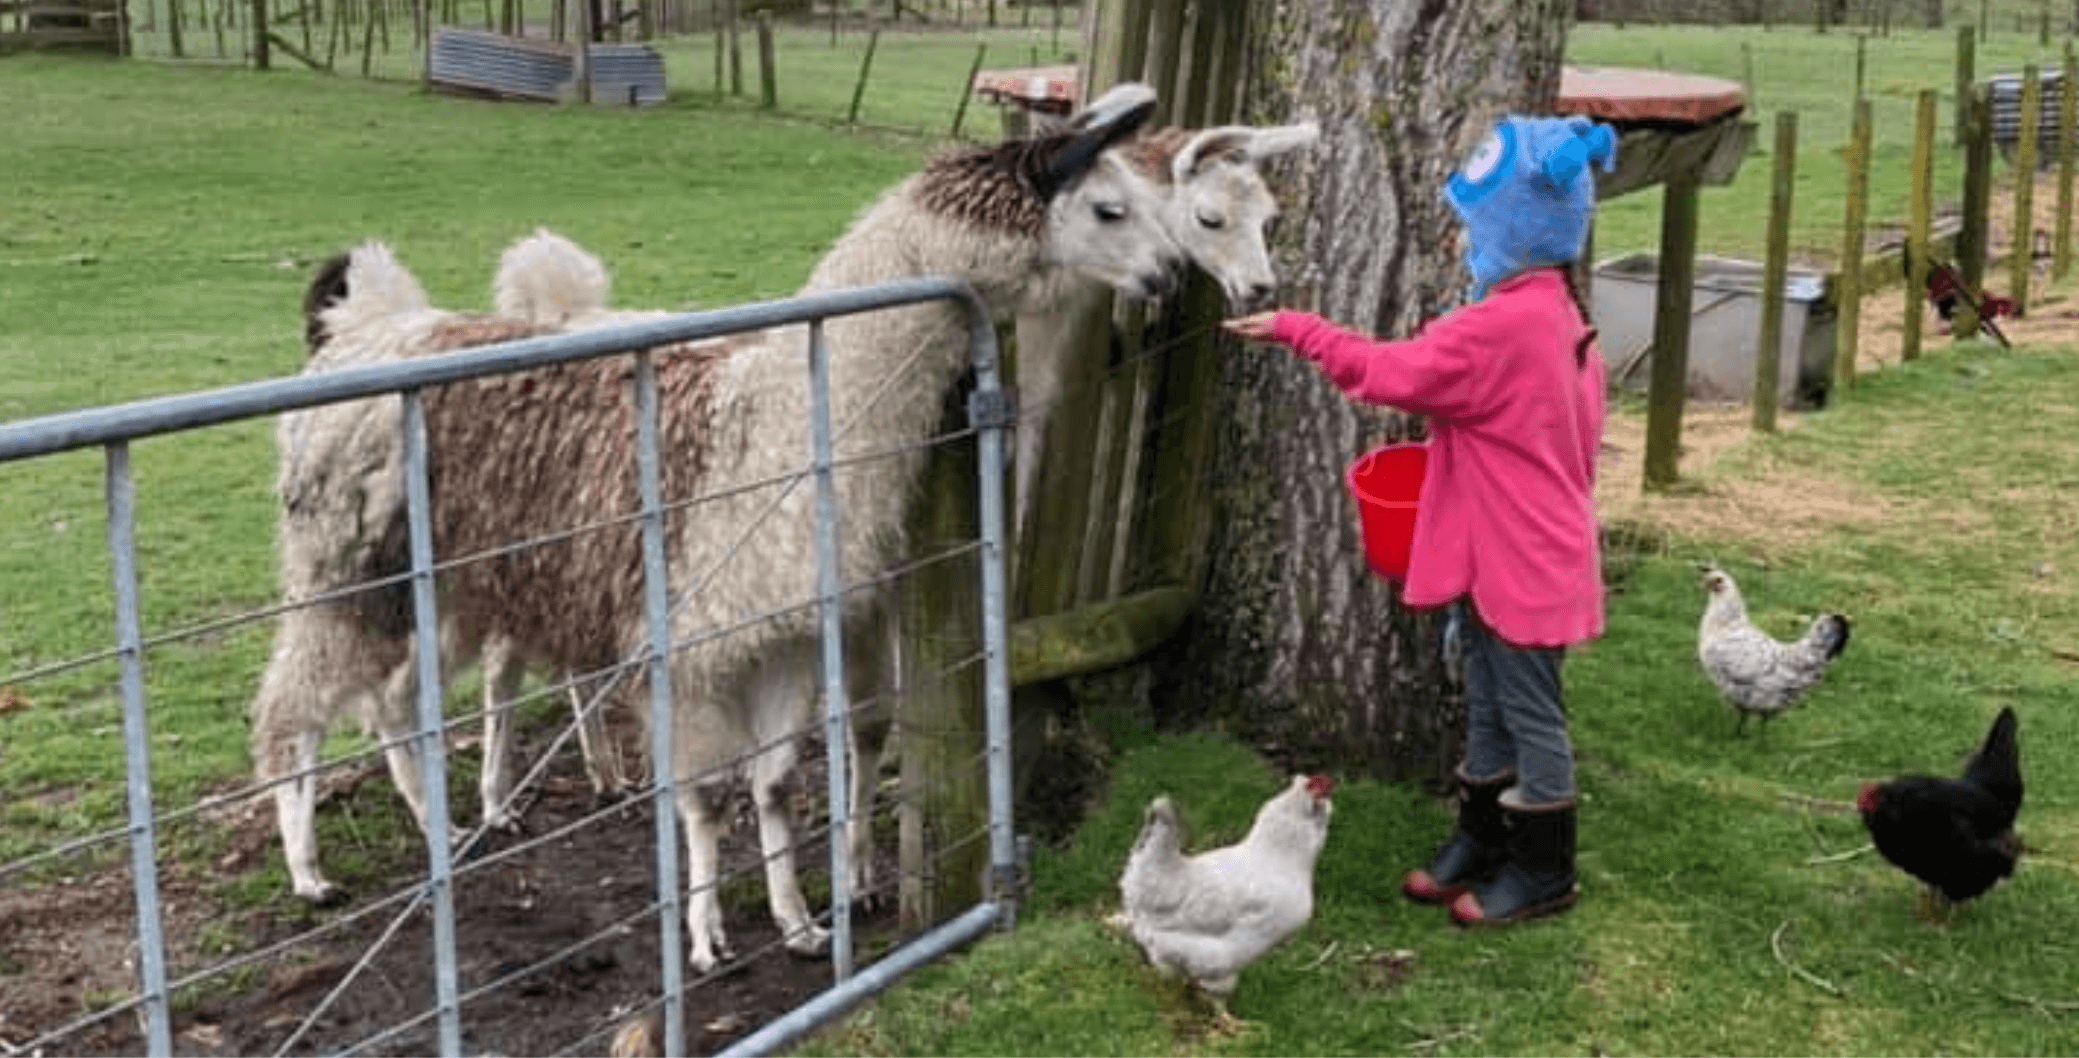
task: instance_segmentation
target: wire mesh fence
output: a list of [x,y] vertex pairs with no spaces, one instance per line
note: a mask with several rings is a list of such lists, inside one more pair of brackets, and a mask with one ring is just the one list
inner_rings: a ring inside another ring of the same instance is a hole
[[[66,977],[39,1002],[14,994],[0,1015],[0,1048],[9,1053],[599,1053],[616,1033],[644,1034],[658,1050],[771,1049],[890,982],[895,974],[1009,919],[1013,850],[1009,827],[1001,485],[1004,421],[991,419],[902,444],[850,444],[820,399],[788,473],[681,496],[662,493],[656,352],[633,352],[630,432],[641,452],[642,504],[627,513],[566,512],[568,527],[466,554],[433,554],[428,485],[444,469],[425,445],[425,408],[443,390],[495,375],[524,380],[562,364],[809,320],[801,384],[822,395],[830,388],[821,320],[948,298],[967,311],[977,393],[996,391],[995,344],[980,300],[956,282],[913,280],[47,417],[0,427],[0,462],[101,448],[113,648],[89,629],[69,656],[31,661],[0,681],[52,725],[81,729],[82,744],[37,738],[32,751],[52,757],[44,788],[15,791],[0,849],[0,912],[10,970]],[[132,456],[167,436],[370,397],[396,402],[412,537],[409,569],[311,597],[197,618],[141,601],[172,581],[209,575],[157,564],[149,519],[165,495],[162,463],[134,470]],[[413,597],[405,654],[387,690],[417,705],[414,725],[383,740],[334,735],[301,766],[258,781],[186,767],[181,719],[161,706],[198,695],[241,713],[255,674],[210,672],[183,657],[309,612],[403,592]],[[626,653],[601,667],[534,667],[524,685],[494,671],[531,662],[524,637],[484,650],[483,675],[463,674],[437,586],[492,566],[511,576],[562,547],[617,533],[640,535],[646,556],[643,615],[619,636]],[[846,471],[926,456],[957,442],[975,445],[982,532],[976,538],[918,548],[876,569],[840,569],[838,496]],[[673,749],[704,738],[666,679],[684,658],[780,626],[829,645],[796,655],[817,708],[730,739],[728,758],[697,769]],[[814,507],[817,590],[770,597],[731,621],[702,627],[671,615],[703,582],[666,553],[667,524],[700,525],[721,503],[764,502],[716,563],[741,562]],[[888,637],[870,623],[922,577],[950,569],[970,586],[959,604],[979,611],[978,639],[921,653],[905,647],[880,671],[848,668]],[[287,898],[273,848],[282,789],[311,794],[319,859],[346,883],[315,906]],[[692,797],[733,809],[713,820],[727,834],[771,811],[803,824],[786,842],[728,839],[703,886],[699,845],[682,873],[674,818]],[[379,776],[397,749],[412,749],[424,792],[425,834]],[[765,919],[759,891],[794,877],[798,859],[812,914],[789,929]],[[939,908],[916,895],[977,859],[992,879],[980,901]],[[771,758],[791,763],[777,795],[739,810],[725,782]],[[736,946],[690,961],[680,921],[715,906]],[[924,816],[940,781],[987,787],[987,812]],[[908,703],[949,693],[987,721],[939,723]],[[448,811],[449,798],[468,800],[472,740],[482,747],[480,813]],[[881,777],[918,745],[937,745],[938,770]],[[497,729],[515,724],[521,765],[503,770]],[[55,455],[67,471],[87,470],[79,456]],[[4,753],[33,745],[27,727]],[[86,780],[95,767],[121,783]]]

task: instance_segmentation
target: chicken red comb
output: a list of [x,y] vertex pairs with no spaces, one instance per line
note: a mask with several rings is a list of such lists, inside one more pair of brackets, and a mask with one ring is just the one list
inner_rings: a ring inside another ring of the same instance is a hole
[[1316,773],[1307,779],[1306,788],[1309,794],[1317,799],[1322,799],[1328,797],[1334,785],[1333,777],[1325,773]]
[[1865,784],[1859,789],[1855,804],[1858,810],[1862,812],[1868,812],[1874,810],[1881,800],[1881,792],[1877,784]]

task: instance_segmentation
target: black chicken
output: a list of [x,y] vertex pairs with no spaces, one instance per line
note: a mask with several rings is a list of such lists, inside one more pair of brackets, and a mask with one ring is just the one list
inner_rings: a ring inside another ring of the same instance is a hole
[[1864,785],[1856,803],[1877,850],[1893,864],[1925,883],[1945,919],[1954,915],[1955,906],[1981,894],[2012,873],[2023,846],[2012,827],[2023,798],[2015,713],[2004,707],[1959,779],[1909,775],[1878,785]]

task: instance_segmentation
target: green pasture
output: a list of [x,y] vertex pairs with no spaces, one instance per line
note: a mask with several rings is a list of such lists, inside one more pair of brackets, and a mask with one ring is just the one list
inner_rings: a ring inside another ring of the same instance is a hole
[[[2071,440],[2079,410],[2079,357],[2070,349],[1944,350],[1865,380],[1845,407],[1733,452],[1700,485],[1800,469],[1887,512],[1793,547],[1725,539],[1650,541],[1614,557],[1609,636],[1570,661],[1567,688],[1582,760],[1582,906],[1563,919],[1501,934],[1463,934],[1394,897],[1396,878],[1441,836],[1445,814],[1420,792],[1349,776],[1340,787],[1313,925],[1244,976],[1234,1007],[1255,1028],[1234,1039],[1207,1036],[1202,1008],[1100,925],[1145,801],[1171,792],[1201,845],[1233,839],[1279,777],[1220,733],[1155,733],[1123,707],[1096,710],[1114,750],[1111,787],[1070,844],[1038,853],[1020,928],[932,968],[809,1045],[814,1052],[895,1054],[2068,1053],[2079,1050],[2078,781],[2059,765],[2075,744],[2070,656],[2079,650]],[[316,262],[362,238],[385,238],[442,306],[485,309],[498,251],[538,225],[570,235],[606,259],[623,306],[709,306],[790,293],[853,214],[937,146],[890,128],[941,129],[974,45],[948,33],[915,67],[916,99],[865,111],[870,130],[833,129],[830,102],[757,106],[711,98],[712,56],[695,38],[669,47],[675,98],[647,111],[500,104],[420,94],[406,81],[33,56],[0,59],[0,167],[11,191],[0,229],[0,420],[294,373],[302,362],[300,297]],[[273,424],[261,420],[135,446],[146,633],[163,637],[273,602]],[[1953,768],[2003,703],[2018,708],[2030,791],[2020,824],[2035,851],[2016,878],[1943,928],[1913,918],[1910,882],[1866,851],[1854,817],[1829,811],[1867,777]],[[0,681],[103,648],[111,628],[98,455],[85,453],[0,467]],[[96,662],[0,692],[0,864],[121,821],[123,760],[110,664]],[[1741,41],[1752,43],[1760,111],[1795,105],[1803,115],[1799,241],[1820,255],[1837,242],[1838,144],[1845,136],[1845,34],[1588,27],[1574,37],[1574,61],[1670,66],[1741,77]],[[156,797],[167,807],[238,785],[248,772],[245,712],[272,630],[263,620],[169,640],[147,654]],[[1856,619],[1854,645],[1804,708],[1743,739],[1694,666],[1695,560],[1728,562],[1762,623],[1780,635],[1823,606]],[[1947,35],[1899,33],[1868,44],[1883,150],[1895,160],[1871,216],[1902,217],[1909,99],[1921,86],[1950,91]],[[399,810],[376,818],[323,812],[328,871],[351,887],[413,863],[418,841]],[[1705,249],[1752,256],[1760,249],[1768,159],[1756,156],[1733,188],[1704,192]],[[1599,252],[1652,247],[1658,199],[1649,193],[1606,203]],[[862,43],[798,27],[782,55],[826,51],[825,87],[847,102]],[[271,851],[265,868],[222,880],[227,905],[285,902],[285,879]],[[1995,35],[1980,71],[2019,65],[2035,38]],[[204,856],[218,836],[208,821],[182,825],[171,855]],[[453,801],[468,807],[473,754],[461,753]]]
[[[1568,61],[1574,64],[1657,68],[1729,79],[1748,86],[1748,118],[1760,123],[1753,150],[1731,185],[1701,189],[1699,243],[1703,252],[1760,260],[1765,246],[1772,177],[1775,115],[1782,110],[1798,114],[1798,144],[1791,240],[1792,259],[1826,267],[1841,257],[1847,190],[1846,150],[1854,115],[1857,36],[1848,32],[1814,33],[1809,25],[1746,27],[1613,26],[1593,23],[1577,26],[1569,38]],[[1873,135],[1868,212],[1871,234],[1888,224],[1898,231],[1910,215],[1911,161],[1918,95],[1930,88],[1939,94],[1934,183],[1937,209],[1961,199],[1962,153],[1954,148],[1956,34],[1953,28],[1937,31],[1896,29],[1888,36],[1869,35],[1864,42],[1864,92],[1871,103]],[[1657,187],[1605,201],[1598,212],[1595,250],[1599,259],[1634,250],[1658,251],[1661,195]],[[2064,37],[2043,48],[2036,35],[1997,31],[1979,43],[1975,64],[1976,78],[2019,73],[2028,62],[2049,69],[2062,67]],[[1996,157],[1995,180],[2009,182],[2012,170]]]

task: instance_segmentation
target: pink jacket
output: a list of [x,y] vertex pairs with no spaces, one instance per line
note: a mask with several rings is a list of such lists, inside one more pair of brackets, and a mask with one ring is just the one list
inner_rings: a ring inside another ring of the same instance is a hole
[[1429,416],[1432,438],[1403,601],[1413,608],[1434,608],[1468,594],[1481,619],[1502,638],[1521,646],[1562,646],[1600,635],[1604,624],[1594,485],[1604,419],[1604,368],[1599,351],[1590,347],[1584,365],[1575,352],[1586,331],[1558,269],[1544,268],[1499,281],[1485,297],[1430,322],[1410,341],[1382,341],[1346,330],[1309,313],[1279,311],[1273,325],[1274,338],[1311,360],[1352,399]]

